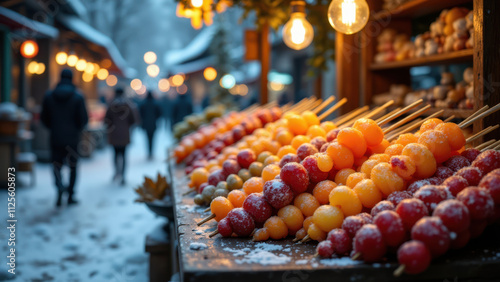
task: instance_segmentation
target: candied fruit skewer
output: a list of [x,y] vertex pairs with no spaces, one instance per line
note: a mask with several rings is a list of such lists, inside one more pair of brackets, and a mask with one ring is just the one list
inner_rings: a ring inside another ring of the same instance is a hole
[[[391,106],[394,102],[393,100],[390,100],[383,105],[374,109],[371,111],[360,117],[360,119],[371,119],[376,116],[382,112],[386,110],[387,107]],[[343,127],[349,127],[353,125],[356,121],[357,120],[352,120],[348,122],[345,124],[341,126]]]
[[483,118],[499,110],[500,110],[500,103],[487,110],[478,115],[477,115],[466,122],[459,125],[461,128],[465,128],[471,125],[478,120]]
[[396,129],[389,134],[386,135],[386,139],[388,140],[392,138],[393,136],[396,137],[400,136],[404,132],[409,128],[415,126],[420,125],[423,119],[421,118],[417,118],[417,119]]
[[344,98],[340,100],[335,104],[327,110],[321,114],[318,118],[321,122],[323,120],[331,114],[342,106],[346,103],[347,103],[347,99],[345,98]]
[[418,117],[423,113],[427,111],[431,108],[431,105],[428,105],[424,107],[411,114],[397,122],[390,126],[384,129],[383,128],[383,133],[386,134],[411,121]]
[[404,114],[423,103],[423,99],[421,99],[409,105],[393,114],[392,115],[376,123],[380,126],[382,126],[386,124],[400,116]]
[[490,106],[486,105],[485,106],[479,109],[471,115],[458,124],[459,126],[463,126],[461,125],[467,122],[471,119],[475,117],[485,111],[489,109],[489,107]]
[[309,98],[304,98],[302,99],[298,102],[292,105],[291,108],[288,109],[287,112],[292,112],[306,103],[311,99]]
[[294,112],[300,112],[307,108],[309,106],[317,100],[317,98],[316,97],[312,97],[306,101],[301,105],[299,106],[295,109],[294,108]]
[[455,117],[455,115],[452,115],[450,116],[444,120],[443,121],[444,123],[451,122],[451,119],[452,121]]
[[491,132],[499,127],[500,127],[500,125],[496,124],[498,125],[490,126],[484,129],[470,137],[466,139],[466,144],[470,143],[474,141]]
[[377,123],[385,119],[395,113],[399,111],[400,109],[401,111],[401,107],[398,107],[393,110],[387,113],[381,117],[375,120],[376,123],[377,121]]
[[409,127],[401,131],[396,134],[391,135],[385,139],[389,140],[387,141],[391,141],[395,138],[401,135],[412,131],[419,127],[425,122],[431,119],[439,117],[440,115],[444,113],[444,110],[441,110],[437,112],[420,121]]
[[484,146],[486,147],[482,149],[478,149],[482,152],[488,150],[493,149],[498,146],[500,145],[500,141],[499,139],[498,141],[494,139],[487,142],[489,142],[494,141],[488,145]]
[[335,100],[335,96],[330,96],[320,104],[320,106],[311,111],[315,114],[318,114],[320,112]]
[[309,106],[307,110],[311,110],[315,108],[316,108],[321,105],[323,101],[322,99],[319,99],[317,100]]
[[267,103],[266,104],[261,106],[261,109],[268,109],[273,107],[277,105],[277,101],[271,101]]
[[336,119],[332,120],[337,126],[339,126],[364,113],[369,110],[369,106],[363,106],[365,107],[358,108],[350,112],[346,115],[344,115]]
[[497,140],[491,139],[493,140],[489,140],[475,147],[475,149],[479,150],[483,150],[482,149],[487,147],[494,143]]
[[231,202],[226,198],[220,196],[216,198],[211,202],[210,206],[212,213],[212,214],[207,217],[206,217],[196,224],[199,226],[211,220],[212,219],[216,219],[214,220],[219,221],[227,216],[228,213],[234,208]]

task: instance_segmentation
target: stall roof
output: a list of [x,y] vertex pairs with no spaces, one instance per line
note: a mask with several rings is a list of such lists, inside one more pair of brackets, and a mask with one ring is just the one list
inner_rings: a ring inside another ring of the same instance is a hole
[[76,33],[84,39],[101,47],[106,51],[111,59],[123,76],[128,77],[133,77],[137,71],[135,69],[128,67],[126,61],[122,56],[120,52],[112,40],[107,36],[98,31],[76,16],[71,16],[61,14],[57,16],[57,20],[63,25],[70,30]]
[[[22,37],[45,37],[56,38],[60,32],[55,28],[46,24],[32,20],[16,12],[0,6],[0,24],[5,25],[16,32],[16,34]],[[26,30],[29,32],[22,33],[21,30]]]
[[164,63],[168,68],[176,66],[187,62],[195,59],[205,53],[209,47],[211,42],[217,31],[216,27],[213,25],[204,28],[185,48],[172,50],[166,53],[164,59]]

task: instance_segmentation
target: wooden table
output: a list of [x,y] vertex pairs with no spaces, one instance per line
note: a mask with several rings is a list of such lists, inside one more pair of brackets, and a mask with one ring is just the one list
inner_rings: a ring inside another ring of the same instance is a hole
[[[316,243],[298,244],[289,239],[278,241],[269,240],[264,243],[256,243],[247,238],[223,238],[219,235],[209,239],[208,234],[216,229],[216,222],[212,221],[200,227],[195,224],[203,217],[209,215],[201,212],[206,208],[195,208],[192,197],[195,195],[181,196],[188,189],[185,183],[180,179],[184,178],[182,169],[177,168],[175,172],[176,177],[175,192],[175,213],[179,251],[179,264],[181,281],[250,281],[254,282],[271,281],[322,281],[327,280],[336,281],[441,281],[500,281],[500,229],[498,225],[489,227],[483,236],[473,241],[467,248],[449,252],[442,257],[432,262],[428,270],[419,275],[403,275],[399,278],[393,277],[393,272],[398,266],[394,255],[385,262],[373,264],[367,264],[360,262],[352,262],[349,258],[337,259],[319,259],[314,257]],[[249,263],[252,259],[248,255],[257,248],[263,250],[273,248],[277,250],[269,252],[280,258],[283,263],[275,264]],[[199,243],[207,245],[205,249],[196,250],[190,249]]]

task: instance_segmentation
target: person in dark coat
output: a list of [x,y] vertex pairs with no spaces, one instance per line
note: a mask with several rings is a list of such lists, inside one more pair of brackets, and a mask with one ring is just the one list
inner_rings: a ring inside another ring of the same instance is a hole
[[[51,160],[53,164],[55,183],[57,190],[57,197],[56,206],[61,206],[62,197],[65,191],[68,195],[68,205],[78,203],[74,198],[74,189],[76,181],[78,156],[77,146],[80,141],[80,136],[82,131],[88,122],[88,116],[83,96],[79,94],[75,86],[72,82],[73,75],[71,70],[65,68],[61,73],[61,77],[60,81],[54,89],[46,94],[43,101],[41,115],[41,121],[50,131]],[[64,164],[68,165],[70,169],[70,177],[68,186],[63,185],[62,180],[61,169]]]
[[184,117],[193,113],[193,106],[189,91],[185,94],[179,94],[177,98],[174,103],[172,111],[172,124],[170,125],[174,126],[177,123],[183,120]]
[[138,120],[135,105],[125,98],[123,89],[117,88],[115,91],[115,96],[113,100],[110,104],[106,112],[105,119],[105,123],[107,127],[108,143],[114,147],[114,156],[115,174],[113,180],[117,180],[121,178],[120,185],[125,185],[126,150],[127,145],[130,143],[130,129]]
[[147,135],[148,143],[148,158],[151,159],[153,158],[153,142],[154,134],[156,130],[157,126],[157,120],[161,117],[162,113],[161,109],[153,95],[152,91],[148,91],[147,96],[140,106],[139,109],[142,123],[142,127],[145,131]]

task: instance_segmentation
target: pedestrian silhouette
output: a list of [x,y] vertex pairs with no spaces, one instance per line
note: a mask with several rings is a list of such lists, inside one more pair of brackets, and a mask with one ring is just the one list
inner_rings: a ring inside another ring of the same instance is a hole
[[[65,68],[61,73],[61,77],[60,81],[54,89],[46,93],[43,102],[41,116],[41,121],[50,131],[51,160],[53,164],[54,177],[57,190],[57,195],[56,206],[61,206],[63,194],[67,191],[68,197],[68,205],[77,203],[74,197],[77,172],[77,164],[79,157],[77,149],[81,133],[88,121],[88,116],[83,96],[79,94],[75,86],[72,82],[73,75],[71,70]],[[70,175],[68,186],[63,185],[61,170],[65,163],[70,169]]]
[[113,100],[110,104],[106,112],[105,118],[105,122],[107,129],[108,143],[114,147],[114,157],[115,173],[113,179],[114,181],[119,180],[121,185],[125,185],[126,149],[127,146],[130,142],[130,129],[138,120],[135,106],[130,101],[124,97],[124,90],[118,87],[115,91],[115,96]]
[[193,113],[193,106],[189,91],[185,94],[179,94],[177,98],[174,103],[174,105],[172,111],[172,124],[171,122],[172,127],[177,123],[183,120],[184,117]]
[[142,124],[142,127],[146,133],[148,141],[148,158],[151,159],[153,158],[153,142],[154,134],[156,130],[157,126],[157,121],[161,116],[162,112],[161,109],[153,95],[152,91],[148,91],[147,95],[144,101],[140,105],[140,112]]

